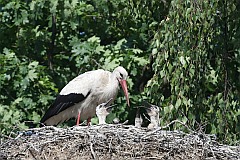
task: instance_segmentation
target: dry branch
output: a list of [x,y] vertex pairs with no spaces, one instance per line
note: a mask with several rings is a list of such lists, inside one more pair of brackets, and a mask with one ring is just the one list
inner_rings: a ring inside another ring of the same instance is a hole
[[108,124],[110,125],[81,126],[66,128],[59,128],[51,126],[47,126],[42,128],[35,128],[24,131],[14,138],[7,139],[1,143],[0,159],[80,159],[158,159],[240,159],[240,146],[231,146],[219,144],[213,136],[194,132],[189,129],[190,134],[179,131],[170,131],[162,130],[174,123],[182,123],[178,121],[174,121],[167,125],[154,130],[149,130],[145,128],[135,128],[134,126],[121,124],[114,125]]

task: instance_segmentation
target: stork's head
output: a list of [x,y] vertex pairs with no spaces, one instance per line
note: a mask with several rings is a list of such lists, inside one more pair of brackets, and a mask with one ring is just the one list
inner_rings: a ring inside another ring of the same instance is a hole
[[121,85],[125,95],[127,102],[128,106],[130,106],[128,94],[128,90],[127,86],[126,81],[128,77],[128,73],[127,72],[123,67],[119,66],[118,67],[114,69],[113,73]]
[[128,76],[128,74],[126,70],[121,66],[119,66],[116,68],[115,69],[113,72],[115,75],[117,79],[126,80]]
[[101,104],[96,107],[96,114],[98,117],[101,116],[106,116],[111,112],[112,108],[112,107],[116,106],[114,105],[109,106],[109,105],[112,100],[112,98],[106,102]]

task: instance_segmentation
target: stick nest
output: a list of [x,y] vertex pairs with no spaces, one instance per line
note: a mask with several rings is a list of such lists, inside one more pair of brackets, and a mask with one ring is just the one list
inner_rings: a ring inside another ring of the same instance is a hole
[[186,133],[179,131],[168,131],[161,127],[153,130],[149,130],[145,128],[137,128],[131,125],[118,124],[116,125],[109,124],[107,125],[81,126],[77,126],[69,128],[59,128],[51,126],[48,126],[40,128],[35,128],[19,132],[15,138],[8,137],[8,140],[1,141],[0,148],[0,159],[80,159],[149,159],[196,159],[240,159],[240,146],[231,146],[220,144],[217,142],[214,136],[195,132]]

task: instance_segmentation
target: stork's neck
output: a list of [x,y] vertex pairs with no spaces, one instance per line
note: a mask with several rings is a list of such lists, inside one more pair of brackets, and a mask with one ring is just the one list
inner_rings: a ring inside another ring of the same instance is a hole
[[110,79],[112,81],[118,82],[117,75],[116,77],[116,72],[114,70],[111,74]]
[[106,115],[98,115],[99,123],[100,124],[106,124]]
[[156,127],[159,126],[159,116],[150,116],[151,124],[152,124]]
[[142,124],[142,118],[140,117],[136,117],[135,120],[135,127],[136,127],[140,128]]
[[103,89],[101,92],[105,94],[102,94],[103,97],[100,99],[103,99],[105,102],[105,99],[114,98],[116,97],[118,91],[119,85],[119,83],[115,75],[114,74],[113,72],[109,77],[109,79],[107,84]]

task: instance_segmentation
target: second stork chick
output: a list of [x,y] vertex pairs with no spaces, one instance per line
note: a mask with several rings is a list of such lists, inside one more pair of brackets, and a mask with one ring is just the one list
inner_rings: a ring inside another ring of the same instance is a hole
[[160,108],[158,106],[150,104],[146,102],[144,102],[144,107],[145,105],[148,114],[150,118],[151,123],[148,125],[148,129],[153,129],[159,127],[160,117],[159,119],[159,114]]
[[141,128],[141,126],[143,122],[142,116],[140,114],[140,109],[138,106],[135,119],[135,127],[140,128]]
[[111,104],[110,102],[112,101],[112,97],[111,99],[104,103],[102,103],[96,107],[96,114],[99,120],[99,124],[106,124],[106,119],[107,115],[109,115],[110,111],[111,113],[112,107],[116,106],[114,105],[109,106],[109,104]]

